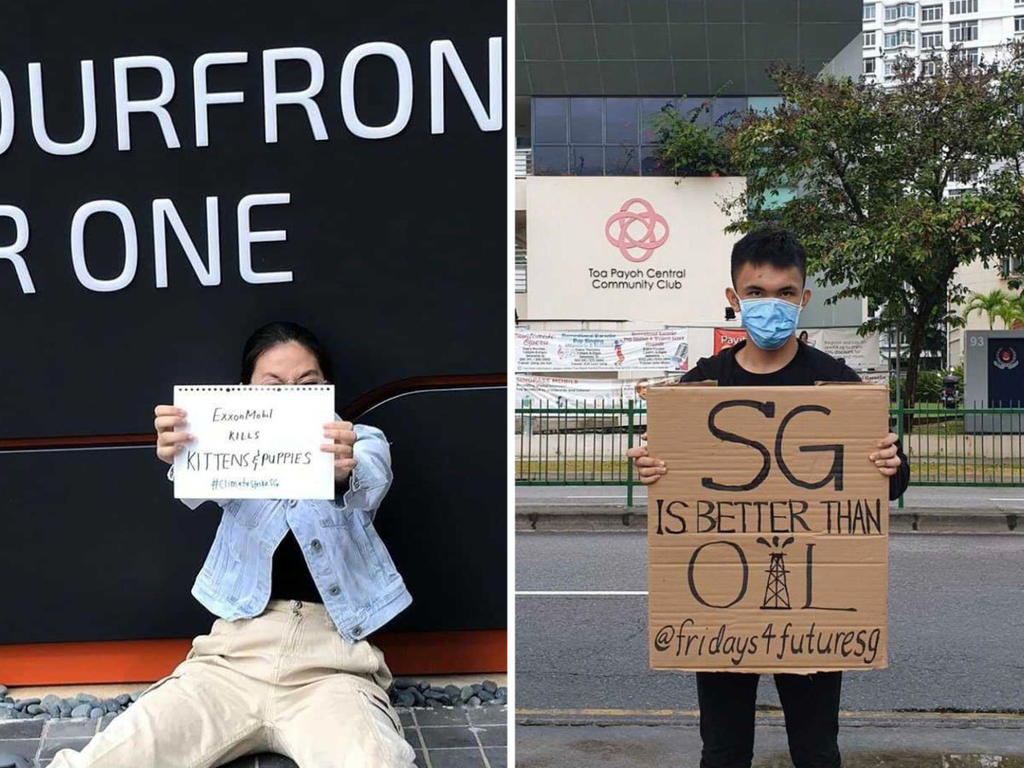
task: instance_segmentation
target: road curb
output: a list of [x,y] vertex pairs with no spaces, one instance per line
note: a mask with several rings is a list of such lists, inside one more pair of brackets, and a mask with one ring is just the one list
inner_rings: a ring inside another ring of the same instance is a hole
[[[647,523],[646,507],[642,504],[631,507],[610,505],[516,505],[516,531],[563,532],[612,531],[625,532],[645,532]],[[936,509],[909,507],[900,510],[890,510],[890,533],[963,533],[1024,534],[1024,515],[989,509],[958,508],[954,509]]]

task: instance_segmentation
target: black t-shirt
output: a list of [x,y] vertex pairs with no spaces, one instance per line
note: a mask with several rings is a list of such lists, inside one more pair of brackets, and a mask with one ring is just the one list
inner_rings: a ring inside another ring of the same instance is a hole
[[[715,380],[719,386],[811,386],[820,381],[833,382],[849,381],[854,382],[861,381],[860,377],[841,360],[799,341],[797,352],[793,359],[780,370],[765,374],[754,373],[746,370],[736,361],[736,354],[747,342],[742,341],[736,345],[725,349],[713,357],[700,359],[695,367],[681,377],[682,382],[707,381]],[[890,477],[890,499],[896,499],[905,491],[909,482],[910,471],[908,462],[899,443],[897,443],[897,454],[902,462],[896,475]]]
[[[272,562],[271,599],[298,600],[305,602],[322,602],[322,598],[310,573],[300,544],[290,529],[275,550]],[[347,483],[337,485],[336,496],[340,497],[347,489]]]

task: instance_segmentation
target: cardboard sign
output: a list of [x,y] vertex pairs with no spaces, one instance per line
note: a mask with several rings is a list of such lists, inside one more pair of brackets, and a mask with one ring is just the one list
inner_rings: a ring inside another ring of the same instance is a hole
[[648,513],[650,666],[656,669],[810,673],[816,671],[886,667],[888,481],[867,458],[887,430],[887,391],[881,386],[852,384],[839,386],[776,387],[658,386],[648,390],[650,454],[665,461],[669,471],[650,488]]
[[333,455],[322,451],[324,424],[334,421],[334,385],[301,386],[174,386],[174,405],[184,409],[187,415],[187,424],[183,429],[196,437],[174,460],[174,498],[207,499],[256,498],[285,499],[334,499]]

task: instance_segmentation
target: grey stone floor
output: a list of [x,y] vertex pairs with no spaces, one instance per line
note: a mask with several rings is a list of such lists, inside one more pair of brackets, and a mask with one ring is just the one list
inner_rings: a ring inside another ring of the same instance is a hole
[[[507,768],[507,706],[490,705],[477,708],[413,709],[398,708],[406,738],[416,751],[416,765],[422,768]],[[46,767],[55,753],[63,748],[82,749],[96,733],[105,727],[114,716],[107,715],[100,719],[41,719],[0,721],[0,754],[15,754],[25,758],[38,768]],[[295,768],[295,762],[283,756],[264,754],[243,757],[229,763],[225,768]]]

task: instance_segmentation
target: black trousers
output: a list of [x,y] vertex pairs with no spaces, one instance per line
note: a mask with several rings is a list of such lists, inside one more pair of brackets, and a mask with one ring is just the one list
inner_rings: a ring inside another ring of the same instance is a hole
[[[748,673],[711,673],[697,672],[696,676],[700,718],[700,731],[703,744],[700,768],[749,768],[752,762],[755,725],[755,704],[759,675]],[[838,717],[842,672],[831,672],[808,675],[776,674],[774,678],[784,712],[790,754],[795,768],[840,768],[841,762],[837,741],[838,731]]]

